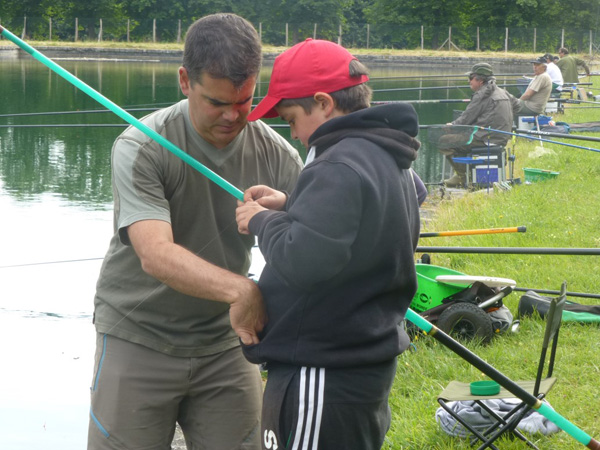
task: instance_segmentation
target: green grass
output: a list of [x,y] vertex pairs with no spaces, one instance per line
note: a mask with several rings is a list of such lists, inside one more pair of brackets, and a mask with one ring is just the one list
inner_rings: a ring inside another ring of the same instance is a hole
[[[421,239],[420,246],[554,247],[600,247],[600,153],[553,144],[544,143],[543,147],[555,153],[537,158],[530,157],[540,143],[519,138],[515,144],[515,176],[524,179],[522,167],[549,169],[561,173],[556,179],[513,187],[511,191],[502,191],[491,194],[471,193],[462,197],[438,202],[433,220],[422,231],[438,231],[527,225],[527,233],[498,234],[457,237],[441,237]],[[455,379],[466,382],[484,378],[480,372],[432,338],[420,336],[416,342],[416,351],[400,355],[397,374],[390,401],[393,413],[392,427],[387,436],[386,449],[471,449],[467,441],[447,436],[435,422],[436,398],[449,381]],[[555,373],[559,380],[548,396],[550,403],[559,413],[595,438],[600,438],[600,405],[598,401],[600,390],[600,326],[564,323],[560,335]],[[600,256],[504,255],[447,254],[433,253],[431,262],[472,275],[485,275],[513,278],[520,287],[558,290],[563,279],[568,282],[568,290],[575,292],[600,293]],[[469,343],[469,348],[513,380],[534,379],[543,336],[544,322],[537,317],[521,319],[520,331],[497,337],[488,347]],[[551,436],[536,436],[535,441],[541,449],[575,449],[584,447],[566,433],[562,432]],[[575,109],[576,105],[569,105],[565,115],[554,114],[554,120],[570,123],[600,121],[600,109]],[[503,439],[498,446],[504,450],[527,448],[522,442]],[[521,292],[509,294],[505,302],[515,316]],[[569,143],[600,149],[600,143],[583,141],[564,140]],[[599,300],[573,297],[569,299],[579,303],[598,304]],[[600,137],[600,133],[584,133]],[[436,202],[434,193],[430,202]]]

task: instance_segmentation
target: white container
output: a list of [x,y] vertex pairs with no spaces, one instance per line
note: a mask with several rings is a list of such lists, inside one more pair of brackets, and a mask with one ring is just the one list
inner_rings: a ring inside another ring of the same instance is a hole
[[[525,130],[531,130],[535,129],[535,125],[534,118],[533,116],[519,116],[518,119],[518,129]],[[524,121],[524,119],[530,120],[532,121],[526,122]]]

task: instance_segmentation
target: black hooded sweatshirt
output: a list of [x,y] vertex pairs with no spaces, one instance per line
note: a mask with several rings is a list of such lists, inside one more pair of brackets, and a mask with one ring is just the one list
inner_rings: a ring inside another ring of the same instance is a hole
[[259,283],[266,305],[269,320],[257,345],[243,346],[245,357],[253,363],[274,362],[295,365],[333,368],[362,366],[391,360],[407,348],[409,340],[400,324],[415,293],[417,285],[414,258],[420,230],[419,208],[410,166],[417,156],[418,117],[410,104],[390,104],[366,109],[327,121],[310,137],[309,144],[316,147],[316,157],[301,173],[296,187],[289,197],[284,211],[264,211],[254,215],[249,224],[250,231],[257,236],[260,249],[266,261]]

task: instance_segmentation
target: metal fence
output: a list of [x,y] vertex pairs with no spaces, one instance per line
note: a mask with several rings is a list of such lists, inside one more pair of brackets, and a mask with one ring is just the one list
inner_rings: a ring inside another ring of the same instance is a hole
[[[308,37],[330,40],[351,48],[410,49],[437,50],[468,50],[554,53],[561,47],[568,47],[571,52],[592,55],[600,50],[600,35],[597,31],[550,28],[435,27],[424,25],[402,26],[386,24],[368,24],[350,23],[332,26],[315,23],[255,23],[264,44],[287,47]],[[24,39],[47,41],[80,41],[95,42],[104,41],[177,43],[181,41],[192,19],[170,20],[144,19],[72,18],[62,20],[34,17],[0,18],[0,23]]]

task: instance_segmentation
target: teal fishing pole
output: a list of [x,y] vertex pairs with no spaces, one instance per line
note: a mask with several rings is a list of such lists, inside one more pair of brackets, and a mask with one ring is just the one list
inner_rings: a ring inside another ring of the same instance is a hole
[[81,80],[4,28],[0,24],[0,34],[28,53],[37,60],[101,104],[113,112],[118,116],[167,149],[176,156],[232,195],[238,199],[243,201],[243,192],[192,157],[158,133],[143,123]]
[[522,388],[513,381],[441,330],[409,308],[406,314],[406,319],[410,321],[433,338],[488,376],[527,404],[528,406],[537,411],[586,447],[595,450],[600,450],[600,443],[582,430],[563,417],[549,406]]
[[[190,165],[238,199],[243,201],[243,193],[232,185],[211,171],[153,130],[143,124],[89,86],[49,59],[1,26],[0,27],[0,35],[5,37],[30,54],[36,59],[96,100],[135,127],[169,150],[175,155]],[[586,433],[550,408],[542,404],[537,410],[543,415],[584,445],[591,449],[600,450],[600,443],[592,438]],[[446,336],[441,342],[471,364],[475,361],[483,361],[474,354],[470,361],[464,356],[470,353],[467,349],[441,331],[433,335]],[[436,328],[429,322],[408,308],[406,317],[418,327],[424,331],[430,333]],[[529,403],[531,394],[514,389],[515,383],[504,377],[500,384],[511,392]],[[485,363],[488,368],[496,372],[489,364]]]

